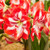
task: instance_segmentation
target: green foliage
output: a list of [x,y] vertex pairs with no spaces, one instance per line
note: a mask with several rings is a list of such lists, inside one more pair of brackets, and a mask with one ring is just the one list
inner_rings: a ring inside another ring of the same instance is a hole
[[34,5],[33,4],[33,3],[32,1],[30,6]]
[[32,45],[31,48],[32,46],[31,50],[40,50],[40,45],[39,47],[38,41],[36,35],[34,37],[34,41],[30,44]]
[[41,35],[45,41],[46,43],[48,39],[48,37],[42,30]]
[[4,31],[4,30],[0,30],[0,34],[5,32]]
[[43,37],[41,37],[40,46],[40,50],[44,50],[45,45],[45,41]]
[[44,5],[45,5],[45,9],[47,12],[50,5],[50,0],[46,1],[48,0],[45,0]]
[[36,2],[38,1],[40,0],[36,0]]
[[6,3],[7,5],[11,5],[9,4],[10,0],[6,0],[5,4]]
[[0,41],[2,38],[3,34],[0,34]]

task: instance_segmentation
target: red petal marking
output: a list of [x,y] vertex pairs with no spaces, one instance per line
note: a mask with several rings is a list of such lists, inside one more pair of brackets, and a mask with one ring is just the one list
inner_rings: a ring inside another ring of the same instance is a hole
[[36,2],[33,6],[31,12],[32,10],[32,15],[35,15],[37,11],[37,10],[41,9],[44,10],[44,6],[43,2],[40,1]]
[[[16,7],[19,7],[24,10],[23,12],[26,13],[26,14],[29,13],[30,3],[27,3],[31,1],[27,1],[27,0],[10,0],[11,5],[13,5],[12,7],[14,7],[14,3]],[[16,3],[17,1],[18,3]],[[15,3],[16,3],[16,4]]]
[[32,30],[31,34],[31,38],[33,42],[34,40],[34,36],[35,32],[32,27],[31,32]]
[[9,26],[5,24],[4,25],[4,32],[10,35],[15,34],[16,33],[16,29],[14,28],[12,27],[14,26]]
[[48,10],[50,13],[50,6]]
[[23,33],[23,29],[21,25],[17,27],[16,28],[16,33],[14,34],[14,38],[17,40],[22,37]]
[[22,35],[23,39],[27,40],[29,37],[30,31],[27,27],[25,30],[24,28],[23,37]]
[[44,23],[45,19],[45,16],[46,12],[40,9],[40,10],[37,11],[34,18],[35,20],[40,21]]
[[41,38],[41,33],[36,34],[37,33],[35,33],[37,37],[40,41]]

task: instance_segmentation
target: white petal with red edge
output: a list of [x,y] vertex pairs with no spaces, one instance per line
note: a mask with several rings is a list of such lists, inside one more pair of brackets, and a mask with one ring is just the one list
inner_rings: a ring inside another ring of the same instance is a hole
[[28,31],[25,29],[24,28],[24,33],[28,35]]
[[48,29],[48,22],[45,23],[45,24]]
[[32,33],[32,36],[34,36],[34,33]]
[[15,29],[15,26],[11,26],[13,27],[7,27],[7,30],[11,30]]
[[42,16],[42,12],[40,10],[39,14],[39,18],[40,20]]
[[38,34],[39,31],[36,25],[33,26],[33,27],[36,31]]
[[26,24],[27,22],[28,21],[23,21],[23,24]]
[[17,22],[11,18],[9,18],[7,19],[11,22]]
[[2,19],[0,19],[0,22],[5,21]]
[[46,19],[45,18],[45,17],[44,15],[42,20]]
[[26,9],[27,6],[25,2],[22,7],[24,9]]
[[21,10],[18,14],[18,16],[21,20],[22,16],[22,14]]
[[23,32],[22,26],[21,24],[17,29],[17,36],[18,38],[20,34],[21,36],[22,30]]
[[47,17],[50,17],[50,12],[48,15],[47,13]]
[[34,15],[35,15],[37,10],[36,11],[36,6],[33,11],[34,11],[33,14]]
[[20,4],[20,0],[15,0],[17,1],[13,0],[12,3],[19,5]]

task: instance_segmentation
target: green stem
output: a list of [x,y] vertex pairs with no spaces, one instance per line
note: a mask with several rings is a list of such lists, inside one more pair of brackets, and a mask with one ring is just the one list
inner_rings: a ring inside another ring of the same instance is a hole
[[45,46],[44,50],[48,50],[49,49],[50,41],[50,40],[48,41],[47,42]]
[[46,12],[48,8],[47,7],[47,1],[45,0],[45,4],[44,2],[45,6],[45,7]]
[[50,47],[50,34],[49,32],[48,40],[45,46],[44,50],[48,50]]
[[31,50],[31,39],[29,38],[30,39],[26,40],[23,39],[25,50]]
[[31,50],[31,38],[29,36],[28,43],[29,50]]

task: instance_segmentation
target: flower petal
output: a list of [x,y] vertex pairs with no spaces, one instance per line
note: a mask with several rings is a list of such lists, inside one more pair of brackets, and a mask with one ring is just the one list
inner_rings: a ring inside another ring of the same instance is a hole
[[23,36],[23,39],[27,40],[29,37],[30,31],[27,27],[27,29],[24,29],[24,32],[22,38]]

